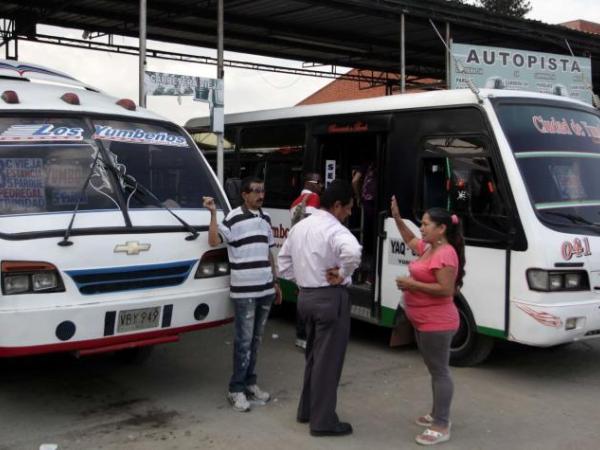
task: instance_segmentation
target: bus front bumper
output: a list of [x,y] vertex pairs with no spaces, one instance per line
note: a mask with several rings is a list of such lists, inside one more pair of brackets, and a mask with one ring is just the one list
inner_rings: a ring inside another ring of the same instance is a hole
[[229,288],[208,291],[180,293],[176,295],[150,296],[142,298],[99,301],[87,304],[48,308],[0,310],[0,357],[10,357],[59,352],[75,351],[82,355],[175,341],[177,336],[182,333],[226,324],[233,320],[233,309],[229,296]]
[[511,304],[510,317],[510,340],[530,345],[545,347],[582,340],[600,338],[600,300],[597,300],[559,305],[536,304],[513,300]]

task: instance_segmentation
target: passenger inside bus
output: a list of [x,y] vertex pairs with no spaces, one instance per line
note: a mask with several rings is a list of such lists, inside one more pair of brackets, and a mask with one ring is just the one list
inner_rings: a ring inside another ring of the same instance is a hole
[[363,259],[359,273],[359,282],[365,282],[372,285],[374,278],[374,229],[377,213],[377,177],[376,166],[374,162],[370,161],[358,166],[352,170],[352,185],[355,196],[355,205],[359,208],[360,232],[359,240],[363,246]]

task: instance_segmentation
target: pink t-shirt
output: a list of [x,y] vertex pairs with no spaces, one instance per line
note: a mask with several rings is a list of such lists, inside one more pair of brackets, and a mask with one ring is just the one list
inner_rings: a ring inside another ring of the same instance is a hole
[[[452,296],[444,297],[434,296],[418,291],[412,291],[405,290],[404,296],[405,309],[407,316],[415,328],[420,331],[448,331],[458,329],[459,323],[458,311],[454,304]],[[458,256],[454,248],[449,244],[442,245],[433,251],[431,247],[422,240],[418,240],[417,253],[420,257],[409,264],[409,272],[411,277],[417,281],[427,283],[436,283],[435,271],[444,267],[454,267],[456,274],[458,266]]]

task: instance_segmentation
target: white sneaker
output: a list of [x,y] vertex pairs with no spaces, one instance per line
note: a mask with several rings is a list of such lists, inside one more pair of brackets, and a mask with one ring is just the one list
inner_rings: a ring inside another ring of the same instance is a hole
[[265,403],[269,401],[271,397],[269,393],[261,390],[255,383],[254,385],[250,385],[246,387],[246,393],[247,393],[250,400],[256,400],[260,401],[265,402]]
[[300,339],[297,338],[295,341],[295,346],[297,347],[305,350],[306,348],[306,340]]
[[246,397],[245,392],[230,392],[227,394],[227,398],[231,404],[234,410],[240,412],[246,412],[250,411],[251,406]]

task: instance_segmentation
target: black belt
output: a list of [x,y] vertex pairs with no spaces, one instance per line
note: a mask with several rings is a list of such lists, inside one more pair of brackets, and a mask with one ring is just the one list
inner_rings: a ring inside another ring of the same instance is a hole
[[345,288],[349,285],[345,285],[339,284],[341,285],[332,285],[313,287],[299,287],[300,290],[307,290],[307,291],[319,289],[323,289],[340,288]]

